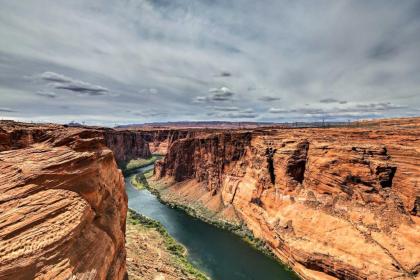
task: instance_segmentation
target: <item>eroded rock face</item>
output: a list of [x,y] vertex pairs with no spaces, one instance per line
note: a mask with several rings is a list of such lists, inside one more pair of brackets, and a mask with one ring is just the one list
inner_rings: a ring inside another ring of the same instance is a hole
[[106,145],[113,151],[117,163],[122,164],[132,159],[143,158],[148,158],[153,154],[166,155],[169,146],[174,142],[178,140],[195,136],[199,133],[202,134],[200,130],[181,130],[167,129],[145,130],[141,130],[135,129],[131,130],[99,129],[104,132],[104,137],[106,141]]
[[121,173],[118,169],[111,150],[106,147],[102,131],[49,125],[39,127],[21,124],[1,123],[0,138],[0,279],[123,279],[126,273],[125,262],[125,222],[127,210],[127,199],[124,189],[124,181]]
[[[223,206],[218,210],[221,217],[227,208],[233,207],[237,217],[251,229],[255,236],[264,240],[278,257],[289,264],[305,279],[391,279],[411,279],[419,276],[420,263],[419,186],[418,179],[420,172],[420,119],[405,119],[364,124],[360,127],[352,128],[261,130],[249,132],[225,132],[179,140],[172,143],[164,160],[156,163],[155,176],[167,181],[171,179],[175,182],[174,193],[188,186],[191,190],[183,193],[183,201],[195,203],[200,194],[210,192],[212,197],[219,196]],[[202,199],[198,198],[205,206],[214,210],[214,206],[208,204],[208,195],[204,194]]]
[[141,130],[141,132],[147,142],[148,142],[151,153],[163,155],[167,153],[168,148],[173,142],[177,140],[186,138],[191,137],[195,134],[194,130],[188,130],[182,129],[178,130],[172,129],[157,129],[155,130]]
[[162,176],[173,176],[175,181],[179,182],[188,179],[196,178],[200,182],[205,181],[208,190],[216,193],[222,186],[222,179],[225,166],[234,161],[238,161],[245,153],[245,148],[250,144],[251,134],[247,132],[242,133],[218,133],[207,136],[196,137],[192,137],[175,141],[170,147],[163,163],[157,163],[158,173]]
[[107,145],[114,153],[115,158],[118,163],[122,163],[131,160],[129,159],[143,158],[147,158],[151,156],[151,154],[148,143],[144,138],[144,136],[141,132],[131,131],[119,131],[111,129],[106,129],[104,132],[104,137]]

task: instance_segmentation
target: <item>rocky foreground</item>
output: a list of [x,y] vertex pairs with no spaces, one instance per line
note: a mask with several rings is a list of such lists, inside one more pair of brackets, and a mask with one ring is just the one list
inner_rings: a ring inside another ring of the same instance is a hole
[[9,122],[2,122],[0,128],[0,279],[123,279],[126,274],[125,227],[127,211],[127,199],[124,189],[124,180],[121,172],[117,167],[113,153],[105,144],[104,131],[49,125],[39,126]]
[[156,164],[154,188],[158,189],[162,200],[179,206],[207,220],[245,226],[258,238],[264,240],[275,256],[291,266],[303,279],[419,279],[420,259],[420,118],[364,122],[350,127],[333,128],[273,129],[207,132],[174,141],[169,145],[165,159]]

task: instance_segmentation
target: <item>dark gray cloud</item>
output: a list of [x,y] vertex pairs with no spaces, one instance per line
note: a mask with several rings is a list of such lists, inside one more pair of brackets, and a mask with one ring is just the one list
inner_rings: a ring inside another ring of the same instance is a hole
[[225,86],[223,86],[219,88],[213,88],[209,89],[209,93],[213,94],[208,98],[213,101],[224,101],[231,100],[234,94],[234,92],[229,88]]
[[395,44],[394,42],[386,41],[379,43],[373,47],[368,51],[368,57],[372,59],[382,60],[387,59],[389,59],[398,54],[399,49],[398,48]]
[[49,84],[56,89],[66,90],[75,92],[88,95],[93,96],[107,95],[109,91],[108,89],[98,85],[95,85],[82,81],[65,76],[64,75],[52,72],[45,72],[40,75],[41,79],[48,82],[52,82]]
[[272,102],[281,100],[281,98],[280,97],[268,96],[263,96],[259,98],[261,101],[268,102]]
[[94,96],[105,95],[108,91],[107,89],[97,86],[92,86],[88,84],[83,85],[81,84],[60,84],[55,86],[56,89],[62,89],[72,91],[89,95]]
[[288,113],[294,112],[294,111],[286,109],[278,108],[270,108],[269,111],[269,113],[277,114]]
[[235,94],[231,89],[225,86],[222,86],[218,88],[211,88],[207,91],[211,94],[207,96],[197,96],[193,98],[193,103],[205,103],[220,102],[232,100],[232,99]]
[[320,103],[333,103],[346,104],[347,102],[348,101],[339,100],[332,98],[327,98],[319,100]]
[[232,73],[228,72],[224,72],[226,71],[222,72],[221,72],[219,76],[222,77],[231,77],[232,75]]
[[57,96],[58,95],[54,92],[48,91],[39,90],[41,91],[37,91],[36,94],[43,97],[50,98],[56,98]]

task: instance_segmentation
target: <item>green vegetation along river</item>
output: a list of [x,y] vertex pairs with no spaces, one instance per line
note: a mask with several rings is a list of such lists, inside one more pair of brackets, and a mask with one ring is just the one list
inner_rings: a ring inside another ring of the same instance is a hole
[[[131,177],[136,175],[130,175],[125,178],[126,190],[129,199],[128,203],[130,208],[137,212],[160,222],[173,237],[187,248],[188,252],[188,258],[191,263],[215,280],[265,280],[296,279],[293,273],[289,271],[276,261],[257,251],[239,237],[227,231],[215,227],[188,215],[182,211],[175,209],[163,204],[152,194],[147,189],[138,190],[131,185]],[[145,172],[153,168],[153,164],[139,169],[140,172]]]

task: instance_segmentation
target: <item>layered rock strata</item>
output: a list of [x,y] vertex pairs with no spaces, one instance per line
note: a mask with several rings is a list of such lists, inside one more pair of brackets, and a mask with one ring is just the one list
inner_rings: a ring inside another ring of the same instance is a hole
[[199,128],[185,129],[170,129],[172,128],[163,129],[157,128],[159,129],[151,129],[131,130],[141,133],[149,146],[150,152],[154,154],[165,155],[167,152],[169,146],[174,142],[178,140],[193,137],[200,135],[204,135],[208,133],[208,130]]
[[420,245],[419,206],[420,186],[418,180],[420,173],[420,118],[367,123],[347,128],[279,129],[227,132],[218,132],[175,141],[170,145],[166,158],[155,165],[155,177],[162,182],[173,182],[164,191],[166,197],[178,197],[177,201],[185,206],[198,204],[218,214],[214,217],[243,223],[259,238],[265,241],[275,255],[288,264],[304,279],[419,279],[420,259]]
[[112,151],[106,147],[103,132],[98,130],[77,128],[66,128],[56,125],[39,126],[2,122],[0,128],[0,279],[124,279],[126,274],[125,255],[125,222],[127,210],[127,199],[124,189],[124,182],[121,172],[117,167]]
[[117,162],[121,164],[130,160],[130,159],[143,158],[147,158],[151,156],[148,142],[144,139],[144,135],[140,132],[132,131],[118,131],[111,129],[105,129],[104,132],[104,137],[106,141],[106,145],[114,152],[114,156]]

